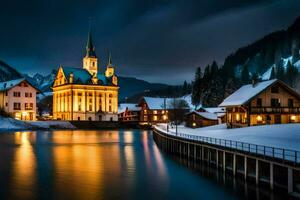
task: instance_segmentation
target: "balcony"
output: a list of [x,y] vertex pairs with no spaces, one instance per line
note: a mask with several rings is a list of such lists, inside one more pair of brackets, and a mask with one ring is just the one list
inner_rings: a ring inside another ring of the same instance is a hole
[[252,114],[263,114],[261,113],[268,114],[300,114],[300,107],[251,107],[250,112]]

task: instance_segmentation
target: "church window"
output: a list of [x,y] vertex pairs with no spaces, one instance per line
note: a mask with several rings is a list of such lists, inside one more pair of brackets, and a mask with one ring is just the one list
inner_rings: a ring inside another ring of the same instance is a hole
[[89,111],[92,111],[92,105],[90,103],[89,107]]
[[112,112],[112,108],[113,107],[109,106],[109,112]]

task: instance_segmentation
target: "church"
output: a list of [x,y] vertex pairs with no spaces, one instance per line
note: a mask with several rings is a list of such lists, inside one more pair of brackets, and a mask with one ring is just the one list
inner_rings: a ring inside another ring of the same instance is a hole
[[91,31],[89,31],[86,49],[86,54],[83,60],[83,67],[81,68],[60,66],[57,73],[53,86],[53,118],[57,120],[66,120],[89,121],[118,121],[118,94],[119,88],[117,75],[116,77],[114,67],[112,64],[111,53],[109,56],[108,62],[104,73],[99,72],[98,67],[99,61],[96,54],[92,39]]

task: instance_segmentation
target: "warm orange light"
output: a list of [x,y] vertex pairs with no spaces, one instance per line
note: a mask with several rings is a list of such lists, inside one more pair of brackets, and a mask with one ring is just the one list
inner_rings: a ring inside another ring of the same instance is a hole
[[167,116],[165,115],[163,115],[163,120],[167,120]]
[[157,110],[155,110],[154,109],[153,114],[157,114]]
[[236,114],[236,121],[240,121],[240,115],[238,114]]
[[257,122],[261,122],[262,120],[262,116],[258,115],[256,118]]
[[156,121],[157,121],[157,116],[153,116],[153,120]]
[[196,125],[195,121],[194,123],[193,121],[192,126],[195,127]]
[[291,121],[295,121],[296,120],[296,116],[294,115],[293,115],[290,117]]

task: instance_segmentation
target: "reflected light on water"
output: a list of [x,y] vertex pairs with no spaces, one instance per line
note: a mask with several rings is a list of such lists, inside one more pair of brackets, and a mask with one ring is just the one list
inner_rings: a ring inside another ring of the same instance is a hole
[[[35,139],[35,134],[34,134],[30,132],[17,132],[15,135],[15,143],[19,145],[16,149],[15,154],[15,155],[12,167],[13,167],[12,173],[13,173],[12,177],[12,181],[11,184],[15,187],[18,192],[15,193],[15,198],[29,199],[32,198],[33,189],[35,184],[36,176],[35,171],[36,165],[36,161],[34,153],[33,148],[30,141],[34,141]],[[31,190],[27,189],[31,188]]]

